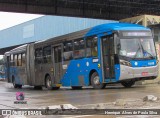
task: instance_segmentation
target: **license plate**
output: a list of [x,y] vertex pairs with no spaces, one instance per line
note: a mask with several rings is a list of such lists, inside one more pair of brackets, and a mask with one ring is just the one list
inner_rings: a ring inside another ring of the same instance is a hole
[[147,76],[148,74],[148,72],[142,72],[142,76]]

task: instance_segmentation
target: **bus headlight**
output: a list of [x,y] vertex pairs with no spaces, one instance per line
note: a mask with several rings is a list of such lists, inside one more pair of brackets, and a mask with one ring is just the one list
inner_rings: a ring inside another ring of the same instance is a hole
[[156,64],[160,63],[159,62],[158,58],[156,61]]
[[129,66],[131,67],[131,63],[127,61],[123,60],[120,60],[120,64],[122,65]]

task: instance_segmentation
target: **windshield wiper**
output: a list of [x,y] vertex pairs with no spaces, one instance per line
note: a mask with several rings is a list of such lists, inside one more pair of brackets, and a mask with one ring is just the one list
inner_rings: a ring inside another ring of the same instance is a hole
[[[149,57],[153,59],[154,59],[154,56],[143,48],[142,43],[141,46],[144,54],[145,51],[146,53],[150,55]],[[143,56],[145,55],[143,54]]]
[[135,60],[138,53],[141,48],[140,49],[140,44],[136,52],[134,58],[133,56],[133,60]]
[[142,46],[142,50],[143,56],[144,58],[144,52],[150,55],[149,57],[153,59],[155,58],[153,55],[144,49],[141,43],[139,44],[138,42],[139,46],[134,57],[133,56],[133,60],[134,58],[135,60],[138,53]]
[[154,56],[150,53],[147,51],[143,49],[143,51],[150,55],[149,57],[153,59],[154,59]]

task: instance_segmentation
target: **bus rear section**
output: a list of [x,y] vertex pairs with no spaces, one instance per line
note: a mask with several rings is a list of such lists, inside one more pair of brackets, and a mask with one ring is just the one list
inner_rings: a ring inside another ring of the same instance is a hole
[[27,62],[26,59],[26,49],[27,45],[22,45],[24,46],[21,46],[10,51],[5,53],[5,59],[6,73],[6,77],[9,83],[13,83],[14,88],[21,88],[23,84],[24,85],[27,85],[28,83],[27,78],[26,63]]

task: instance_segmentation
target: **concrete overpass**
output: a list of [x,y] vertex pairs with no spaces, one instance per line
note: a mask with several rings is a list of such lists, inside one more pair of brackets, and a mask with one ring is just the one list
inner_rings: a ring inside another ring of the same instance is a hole
[[15,12],[27,13],[40,14],[56,15],[63,16],[83,17],[92,18],[106,19],[111,20],[109,19],[116,20],[123,19],[129,17],[145,14],[160,15],[160,9],[159,4],[160,6],[160,0],[0,0],[0,11]]

